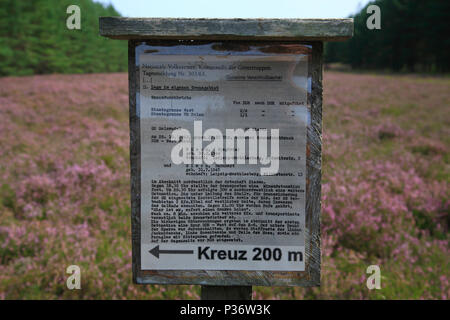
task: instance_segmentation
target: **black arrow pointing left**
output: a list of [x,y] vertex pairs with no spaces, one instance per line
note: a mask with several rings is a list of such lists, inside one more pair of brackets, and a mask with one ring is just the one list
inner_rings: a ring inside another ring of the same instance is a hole
[[162,254],[192,254],[195,252],[192,250],[162,250],[159,248],[159,244],[152,249],[148,251],[157,258],[159,258],[159,255]]

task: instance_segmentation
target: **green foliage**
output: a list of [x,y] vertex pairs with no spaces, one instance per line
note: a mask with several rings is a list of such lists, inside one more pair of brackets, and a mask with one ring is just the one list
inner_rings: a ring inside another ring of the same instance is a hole
[[[369,69],[386,70],[398,72],[404,71],[409,72],[450,72],[450,39],[449,35],[450,29],[448,22],[447,15],[450,10],[450,2],[439,0],[377,0],[370,3],[354,16],[354,36],[351,40],[341,43],[328,43],[325,50],[325,62],[340,62],[351,65],[354,69]],[[366,21],[371,14],[367,14],[367,7],[372,4],[379,5],[381,12],[381,30],[369,30],[366,25]]]
[[416,224],[419,229],[428,231],[431,235],[438,239],[444,240],[446,239],[446,235],[442,232],[437,229],[435,223],[430,216],[430,215],[420,210],[414,209],[412,210],[414,218]]
[[14,211],[15,210],[17,206],[16,201],[16,195],[14,190],[7,184],[3,184],[0,188],[1,196],[0,198],[1,202],[5,207],[10,209]]
[[[127,48],[125,42],[110,40],[99,36],[98,20],[99,16],[119,16],[118,12],[110,5],[106,7],[91,0],[0,0],[0,76],[57,73],[78,73],[111,72],[125,71],[127,67]],[[66,20],[71,15],[66,13],[67,7],[72,4],[79,5],[81,13],[81,30],[69,30],[66,26]]]

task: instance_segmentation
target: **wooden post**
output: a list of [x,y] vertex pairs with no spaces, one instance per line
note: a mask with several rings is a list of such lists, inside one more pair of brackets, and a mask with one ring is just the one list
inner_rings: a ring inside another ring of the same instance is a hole
[[211,286],[205,285],[201,287],[201,300],[252,300],[252,286]]

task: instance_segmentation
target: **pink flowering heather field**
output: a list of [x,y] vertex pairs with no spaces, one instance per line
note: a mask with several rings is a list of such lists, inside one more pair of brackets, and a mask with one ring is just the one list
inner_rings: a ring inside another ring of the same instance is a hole
[[[96,74],[92,75],[53,75],[0,79],[0,299],[195,299],[199,297],[199,286],[138,286],[131,283],[131,247],[129,182],[128,87],[126,74]],[[322,287],[313,289],[256,287],[253,294],[256,299],[450,299],[449,205],[450,79],[434,77],[362,75],[326,72],[324,98],[322,225]],[[366,268],[373,263],[381,267],[381,290],[368,290],[366,286]],[[81,290],[68,290],[65,283],[68,276],[64,270],[73,263],[81,267]]]

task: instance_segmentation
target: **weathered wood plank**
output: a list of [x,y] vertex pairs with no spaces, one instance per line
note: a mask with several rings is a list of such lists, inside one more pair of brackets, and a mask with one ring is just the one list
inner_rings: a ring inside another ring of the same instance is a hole
[[191,19],[181,18],[177,19],[165,18],[136,18],[114,17],[100,17],[100,35],[111,38],[118,39],[187,39],[210,40],[275,40],[296,41],[300,40],[315,41],[341,41],[353,37],[353,19]]

